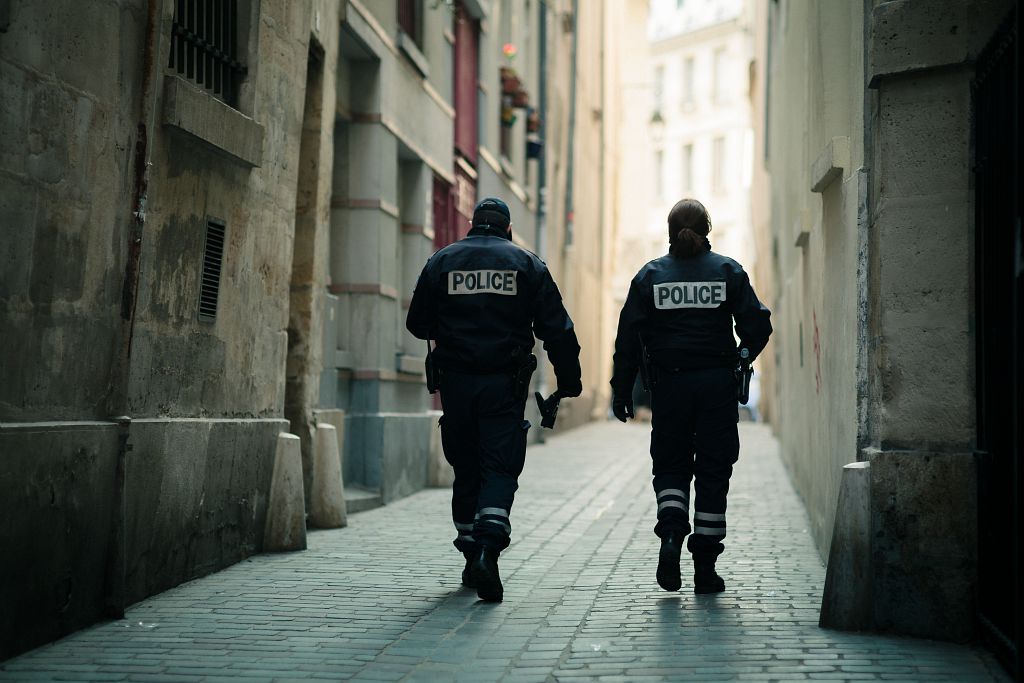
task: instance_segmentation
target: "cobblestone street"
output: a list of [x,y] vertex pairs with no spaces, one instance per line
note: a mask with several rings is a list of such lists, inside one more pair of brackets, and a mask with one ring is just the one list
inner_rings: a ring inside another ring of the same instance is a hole
[[353,516],[345,530],[311,532],[307,552],[258,556],[212,576],[186,584],[131,607],[126,621],[100,624],[0,665],[0,681],[255,681],[340,680],[580,681],[855,680],[979,681],[1005,680],[993,660],[979,649],[927,641],[826,631],[816,626],[824,572],[806,529],[806,518],[765,427],[741,424],[742,451],[730,495],[728,548],[718,567],[729,588],[719,596],[693,596],[685,563],[683,590],[675,595],[662,592],[653,579],[658,545],[653,533],[655,501],[650,488],[646,425],[590,425],[531,448],[512,518],[513,544],[500,560],[506,598],[502,604],[484,604],[458,582],[463,558],[452,548],[448,490],[428,490],[385,507]]

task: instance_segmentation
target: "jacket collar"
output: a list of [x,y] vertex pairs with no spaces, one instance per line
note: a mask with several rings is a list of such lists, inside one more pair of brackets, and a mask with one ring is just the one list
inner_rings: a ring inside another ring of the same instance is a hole
[[511,236],[510,232],[502,228],[487,226],[475,226],[468,232],[467,236],[490,236],[499,237],[504,239],[511,240]]

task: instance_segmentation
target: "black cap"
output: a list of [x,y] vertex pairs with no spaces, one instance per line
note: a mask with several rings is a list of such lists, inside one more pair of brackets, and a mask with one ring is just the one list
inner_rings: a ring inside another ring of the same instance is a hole
[[489,197],[480,201],[476,206],[474,210],[472,222],[474,227],[480,227],[487,226],[504,229],[510,225],[511,219],[509,209],[505,202],[497,198]]

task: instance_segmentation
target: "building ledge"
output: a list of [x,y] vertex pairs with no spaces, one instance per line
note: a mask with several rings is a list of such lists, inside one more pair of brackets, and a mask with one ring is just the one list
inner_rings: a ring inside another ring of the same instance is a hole
[[164,81],[163,124],[184,132],[201,141],[215,150],[249,167],[259,167],[262,162],[264,127],[252,119],[178,77],[167,74]]
[[850,167],[850,142],[849,137],[833,137],[818,156],[812,165],[810,174],[812,183],[811,191],[815,193],[822,193],[835,180],[842,177],[845,169]]
[[396,359],[396,372],[418,376],[423,376],[424,372],[424,358],[420,356],[416,356],[407,354],[397,354]]
[[424,79],[429,78],[429,63],[427,59],[411,37],[403,31],[399,30],[396,43],[398,49],[409,61]]
[[895,0],[878,4],[869,15],[868,67],[869,88],[878,88],[881,80],[890,76],[916,72],[964,63],[971,59],[977,32],[972,19],[973,3],[962,0],[944,3],[923,3],[910,0]]

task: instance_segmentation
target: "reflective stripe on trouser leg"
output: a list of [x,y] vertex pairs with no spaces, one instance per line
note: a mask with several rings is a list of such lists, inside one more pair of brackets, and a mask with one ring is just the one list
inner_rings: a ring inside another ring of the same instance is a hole
[[500,508],[487,507],[482,509],[477,513],[476,518],[477,524],[484,525],[488,524],[495,525],[504,530],[506,535],[511,534],[511,529],[508,511]]
[[[660,537],[666,537],[669,533],[685,536],[690,532],[689,517],[689,491],[679,488],[670,488],[666,487],[656,491],[657,505],[657,524],[654,532]],[[687,482],[686,489],[690,488]]]
[[722,513],[709,513],[698,510],[694,512],[693,531],[688,540],[687,546],[688,550],[693,556],[696,561],[700,559],[708,559],[713,560],[724,551],[723,541],[726,535],[726,514]]
[[674,488],[667,488],[655,493],[658,503],[658,513],[660,518],[663,512],[668,512],[677,509],[681,511],[683,515],[688,515],[689,503],[689,497],[688,492]]
[[457,537],[454,542],[457,548],[464,552],[469,549],[467,546],[475,546],[475,542],[472,535],[474,524],[471,522],[461,522],[455,521],[454,523],[457,533]]
[[726,537],[726,515],[717,513],[708,513],[699,511],[695,511],[694,515],[693,532],[695,534],[707,536]]

